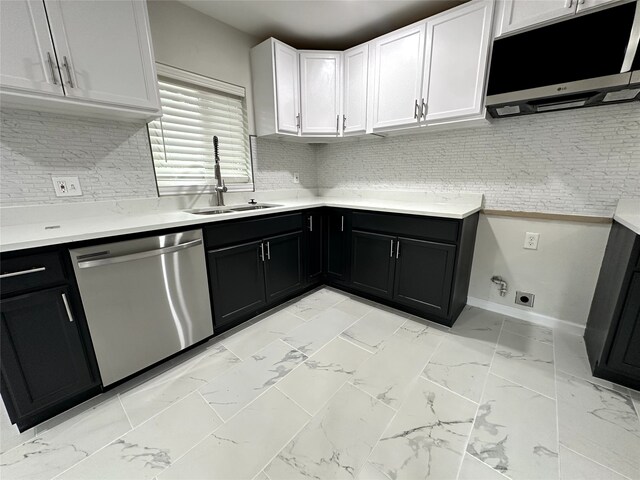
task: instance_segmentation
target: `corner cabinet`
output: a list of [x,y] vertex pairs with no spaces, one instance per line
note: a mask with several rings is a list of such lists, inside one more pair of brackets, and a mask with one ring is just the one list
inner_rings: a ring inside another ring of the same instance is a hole
[[619,223],[614,221],[607,244],[586,327],[584,338],[592,370],[594,375],[635,389],[640,389],[640,235]]
[[161,115],[161,110],[148,17],[145,1],[125,0],[114,2],[78,2],[58,0],[17,0],[9,2],[0,2],[1,61],[0,92],[5,105],[81,114],[96,113],[135,118],[151,119]]
[[340,101],[341,95],[342,52],[310,51],[301,51],[299,55],[300,69],[300,87],[301,109],[300,123],[302,135],[340,136],[342,127]]

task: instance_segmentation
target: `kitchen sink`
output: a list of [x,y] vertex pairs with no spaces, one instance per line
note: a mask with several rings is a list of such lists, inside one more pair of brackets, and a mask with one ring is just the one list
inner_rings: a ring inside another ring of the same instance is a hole
[[282,205],[268,204],[263,204],[259,205],[253,205],[238,207],[230,207],[230,210],[235,211],[246,211],[263,209],[277,207],[281,206]]
[[278,207],[282,205],[268,204],[260,204],[258,205],[253,205],[241,206],[233,207],[233,206],[221,208],[205,208],[185,210],[185,212],[197,215],[215,215],[229,213],[246,211],[259,210],[269,208]]

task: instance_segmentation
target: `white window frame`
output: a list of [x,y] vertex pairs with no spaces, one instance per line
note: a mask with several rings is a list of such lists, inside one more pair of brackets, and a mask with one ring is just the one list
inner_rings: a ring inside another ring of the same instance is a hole
[[[242,98],[244,109],[244,121],[248,128],[248,115],[246,101],[246,91],[244,87],[232,84],[190,72],[174,67],[156,62],[156,69],[158,77],[163,77],[169,80],[174,80],[184,83],[189,86],[202,87],[211,90],[215,93],[227,94]],[[215,183],[213,181],[210,185],[174,186],[159,186],[156,179],[156,184],[159,196],[212,193],[214,192]],[[255,192],[254,173],[253,169],[254,167],[253,157],[255,154],[251,145],[250,136],[248,136],[247,141],[249,145],[249,164],[251,175],[250,182],[236,183],[225,182],[229,192]],[[152,151],[152,157],[154,172],[156,175],[155,164]],[[211,161],[214,162],[213,151],[212,147]]]

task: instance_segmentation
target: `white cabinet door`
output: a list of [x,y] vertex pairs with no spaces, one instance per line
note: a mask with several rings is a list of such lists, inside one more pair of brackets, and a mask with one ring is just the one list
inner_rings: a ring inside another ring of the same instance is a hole
[[536,25],[537,24],[558,18],[574,15],[576,8],[576,4],[578,0],[504,0],[501,18],[499,20],[499,25],[497,36]]
[[280,42],[274,42],[276,90],[277,118],[277,123],[278,131],[280,132],[297,134],[299,129],[299,115],[300,115],[298,51]]
[[98,1],[78,0],[45,0],[49,20],[67,96],[104,103],[156,110],[160,108],[152,48],[145,2],[134,0],[104,0]]
[[52,94],[62,96],[63,92],[54,49],[50,34],[43,2],[36,0],[15,0],[11,1],[0,1],[0,86],[23,90],[29,92]]
[[422,114],[426,123],[441,120],[482,114],[489,46],[491,39],[491,26],[494,2],[490,0],[476,0],[442,14],[427,22]]
[[301,108],[301,129],[302,135],[327,135],[338,136],[340,132],[340,92],[341,52],[305,51],[300,53],[300,86]]
[[577,0],[577,11],[578,13],[612,3],[618,3],[622,0]]
[[425,23],[421,23],[397,31],[379,38],[374,42],[375,54],[373,113],[373,129],[379,129],[417,124],[417,105],[421,94],[424,52]]
[[361,132],[365,132],[366,128],[367,108],[368,65],[369,59],[368,50],[369,48],[367,44],[358,46],[344,52],[343,57],[343,115],[342,122],[343,134],[347,134]]

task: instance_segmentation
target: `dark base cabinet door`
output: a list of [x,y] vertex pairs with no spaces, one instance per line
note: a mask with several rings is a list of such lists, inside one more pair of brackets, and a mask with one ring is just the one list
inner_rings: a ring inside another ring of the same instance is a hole
[[394,300],[398,302],[425,312],[432,313],[445,318],[448,314],[454,267],[456,247],[451,245],[399,237],[396,253],[397,257],[394,287]]
[[63,400],[86,390],[95,384],[82,336],[69,303],[69,290],[65,287],[59,287],[5,299],[0,302],[1,321],[0,326],[1,369],[3,384],[3,395],[9,396],[14,409],[9,415],[17,419],[32,415]]
[[208,257],[214,316],[214,330],[233,323],[266,304],[264,280],[264,262],[262,258],[262,241],[257,241],[236,246],[210,251]]
[[353,287],[366,292],[386,298],[391,298],[395,261],[395,237],[391,236],[357,231],[353,230],[352,235],[352,255],[351,278]]
[[304,287],[303,280],[302,257],[302,231],[264,239],[264,245],[266,258],[265,265],[265,279],[266,285],[267,301],[270,302],[280,297],[285,296],[298,290]]
[[323,271],[323,214],[319,211],[314,211],[306,215],[306,228],[307,248],[306,252],[307,260],[307,270],[306,274],[308,283],[320,282]]
[[343,212],[339,211],[329,211],[325,218],[325,239],[326,243],[325,270],[326,275],[329,280],[344,281],[348,281],[349,255],[348,248],[349,248],[346,223],[347,219]]
[[629,376],[640,379],[640,272],[633,273],[633,275],[614,341],[611,350],[609,359],[607,363],[608,367],[615,369]]

